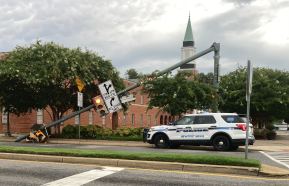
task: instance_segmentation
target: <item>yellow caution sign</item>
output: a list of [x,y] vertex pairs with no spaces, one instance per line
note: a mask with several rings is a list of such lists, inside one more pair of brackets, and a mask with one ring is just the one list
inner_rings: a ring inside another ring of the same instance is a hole
[[77,77],[75,81],[76,81],[76,84],[79,92],[80,92],[84,89],[85,85],[83,81],[78,77]]

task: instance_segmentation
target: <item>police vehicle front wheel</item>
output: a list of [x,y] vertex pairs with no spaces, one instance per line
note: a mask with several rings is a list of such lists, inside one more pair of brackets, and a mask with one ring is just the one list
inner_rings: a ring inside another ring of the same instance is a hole
[[230,141],[228,137],[221,135],[217,135],[219,136],[214,137],[213,142],[213,146],[215,150],[220,151],[225,151],[229,150],[231,145],[230,146]]
[[169,141],[167,137],[165,135],[161,134],[157,134],[155,137],[154,142],[156,148],[167,148],[169,145]]

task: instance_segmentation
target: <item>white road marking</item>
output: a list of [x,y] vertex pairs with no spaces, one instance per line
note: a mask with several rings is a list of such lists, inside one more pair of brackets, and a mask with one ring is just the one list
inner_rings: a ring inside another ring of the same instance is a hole
[[[284,162],[289,162],[285,160],[285,161],[283,160],[284,156],[284,154],[287,154],[285,153],[283,154],[282,152],[274,153],[266,153],[262,151],[258,151],[261,153],[265,155],[265,156],[279,164],[280,164],[288,168],[289,168],[289,164],[288,164]],[[289,157],[289,154],[287,153],[288,154],[287,157]]]
[[95,169],[85,172],[71,176],[61,179],[51,182],[45,184],[42,186],[79,186],[83,185],[87,183],[103,177],[106,176],[110,175],[119,171],[123,170],[124,168],[107,167],[103,167],[103,169],[99,170]]

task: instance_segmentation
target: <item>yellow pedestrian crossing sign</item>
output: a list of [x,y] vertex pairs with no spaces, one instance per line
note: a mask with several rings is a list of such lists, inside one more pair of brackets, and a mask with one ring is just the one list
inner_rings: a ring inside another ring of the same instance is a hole
[[76,81],[76,84],[79,92],[80,92],[84,89],[85,85],[83,81],[78,77],[77,77],[75,81]]

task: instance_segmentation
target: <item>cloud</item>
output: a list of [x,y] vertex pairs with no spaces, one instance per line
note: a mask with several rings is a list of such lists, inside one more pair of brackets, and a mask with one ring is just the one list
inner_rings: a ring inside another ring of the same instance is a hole
[[[266,42],[262,39],[262,32],[259,31],[264,25],[261,21],[269,18],[274,14],[276,10],[270,10],[270,7],[256,11],[255,6],[244,6],[246,7],[237,8],[202,22],[198,24],[196,28],[196,42],[199,43],[200,48],[205,48],[205,43],[209,43],[212,41],[217,41],[221,43],[221,66],[230,68],[225,68],[221,71],[224,73],[234,70],[230,67],[241,65],[245,66],[249,58],[253,62],[254,66],[258,66],[282,69],[283,70],[289,70],[288,63],[289,55],[285,46],[280,46],[272,45],[270,41]],[[234,65],[229,65],[229,63],[236,64]]]
[[237,6],[241,6],[250,4],[254,1],[256,0],[224,0],[222,1],[227,2],[235,4]]
[[[80,47],[95,51],[106,58],[112,60],[113,64],[123,75],[128,68],[134,68],[143,73],[148,73],[157,69],[162,70],[180,61],[181,48],[187,22],[188,12],[191,11],[191,19],[197,51],[203,50],[211,46],[214,41],[221,43],[221,72],[225,73],[233,70],[239,65],[245,65],[247,59],[251,59],[255,66],[261,66],[289,70],[288,60],[289,30],[288,24],[283,23],[288,17],[289,1],[279,0],[274,2],[262,0],[218,0],[214,1],[208,0],[197,1],[185,0],[160,0],[156,1],[150,0],[112,0],[108,1],[98,0],[28,0],[24,1],[14,0],[0,0],[0,51],[10,51],[17,45],[28,45],[38,39],[45,41],[54,41],[68,47]],[[211,72],[213,68],[213,53],[196,60],[199,71]]]

